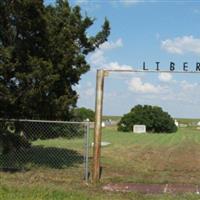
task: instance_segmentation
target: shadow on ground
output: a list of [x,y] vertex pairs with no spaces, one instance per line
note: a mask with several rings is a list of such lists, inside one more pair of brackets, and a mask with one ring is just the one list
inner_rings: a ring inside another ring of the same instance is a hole
[[32,146],[31,148],[18,150],[14,152],[3,155],[0,155],[0,169],[7,171],[7,170],[12,169],[10,170],[17,169],[30,169],[33,167],[38,166],[57,169],[63,169],[63,168],[75,166],[76,164],[80,164],[83,163],[83,155],[74,150],[62,148],[49,147],[37,146]]

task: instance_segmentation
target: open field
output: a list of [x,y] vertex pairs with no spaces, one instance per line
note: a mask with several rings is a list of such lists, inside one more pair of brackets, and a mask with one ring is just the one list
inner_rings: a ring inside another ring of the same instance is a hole
[[194,123],[195,124],[199,122],[200,120],[200,119],[194,118],[187,119],[185,118],[175,118],[177,119],[179,123],[184,124],[190,124]]
[[144,134],[140,135],[131,133],[124,133],[116,132],[112,127],[109,131],[108,129],[103,136],[103,140],[111,142],[113,145],[103,148],[102,155],[103,156],[102,163],[104,170],[103,180],[107,182],[120,182],[125,182],[164,183],[194,183],[199,184],[200,172],[200,131],[193,128],[180,128],[178,132],[174,134]]
[[[175,118],[179,123],[180,124],[187,124],[187,125],[191,124],[195,124],[199,122],[200,120],[200,119],[194,118]],[[107,116],[103,116],[103,120],[105,120],[103,121],[111,119],[113,121],[121,121],[119,120],[123,117],[121,116],[113,116],[105,115]]]
[[121,116],[110,116],[109,115],[101,117],[104,119],[102,120],[109,120],[110,119],[114,121],[119,121],[121,118]]
[[[200,184],[200,131],[193,128],[181,128],[176,134],[147,134],[139,135],[131,133],[125,133],[117,132],[115,127],[103,129],[103,141],[111,142],[111,145],[102,148],[102,167],[103,167],[101,183],[96,186],[92,186],[92,184],[85,184],[82,178],[82,163],[75,163],[74,167],[70,167],[60,170],[48,166],[32,167],[30,171],[11,173],[0,172],[0,200],[29,200],[35,199],[39,200],[50,199],[60,200],[65,199],[70,199],[81,200],[88,199],[101,200],[113,199],[120,200],[124,199],[147,200],[169,200],[173,199],[178,200],[196,200],[200,198],[199,195],[186,194],[184,195],[146,195],[135,193],[114,193],[106,192],[101,189],[103,184],[110,183],[124,183],[128,182],[145,183],[181,183]],[[39,140],[34,143],[34,145],[42,145],[46,147],[52,146],[76,150],[81,155],[82,143],[80,139],[66,140],[61,139],[47,140],[43,141]]]

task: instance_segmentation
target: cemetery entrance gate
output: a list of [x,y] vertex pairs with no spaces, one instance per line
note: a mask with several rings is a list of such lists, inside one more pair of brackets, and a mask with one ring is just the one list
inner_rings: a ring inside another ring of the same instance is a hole
[[146,68],[145,63],[143,63],[143,69],[141,70],[136,69],[130,70],[113,70],[101,69],[97,70],[96,81],[96,92],[95,113],[95,117],[94,138],[93,156],[92,175],[92,180],[94,184],[100,180],[101,166],[100,168],[101,152],[101,144],[102,126],[101,128],[102,120],[103,101],[104,87],[104,78],[108,76],[111,73],[200,73],[200,63],[196,63],[196,71],[188,71],[188,67],[186,62],[183,66],[183,71],[179,71],[175,70],[175,63],[171,62],[170,65],[169,71],[164,70],[160,70],[158,66],[160,62],[156,62],[157,66],[155,70],[150,70]]

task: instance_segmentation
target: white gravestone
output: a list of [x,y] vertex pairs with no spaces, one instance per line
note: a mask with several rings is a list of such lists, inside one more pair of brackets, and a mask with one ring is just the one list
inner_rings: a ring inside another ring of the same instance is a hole
[[176,121],[176,118],[174,122],[177,127],[179,126],[179,124],[177,120]]
[[133,128],[133,132],[136,133],[146,133],[146,126],[144,125],[134,125]]
[[[102,141],[101,144],[102,148],[103,147],[107,146],[111,144],[110,142]],[[92,146],[93,148],[94,144],[92,141]]]

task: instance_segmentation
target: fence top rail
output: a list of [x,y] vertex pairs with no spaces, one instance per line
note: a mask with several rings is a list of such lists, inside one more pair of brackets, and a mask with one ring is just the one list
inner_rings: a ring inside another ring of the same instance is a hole
[[69,121],[58,121],[44,120],[36,120],[22,119],[4,119],[0,118],[0,121],[4,121],[17,122],[36,122],[40,123],[38,122],[45,123],[56,123],[71,124],[82,124],[84,125],[90,123],[88,122],[83,122]]

